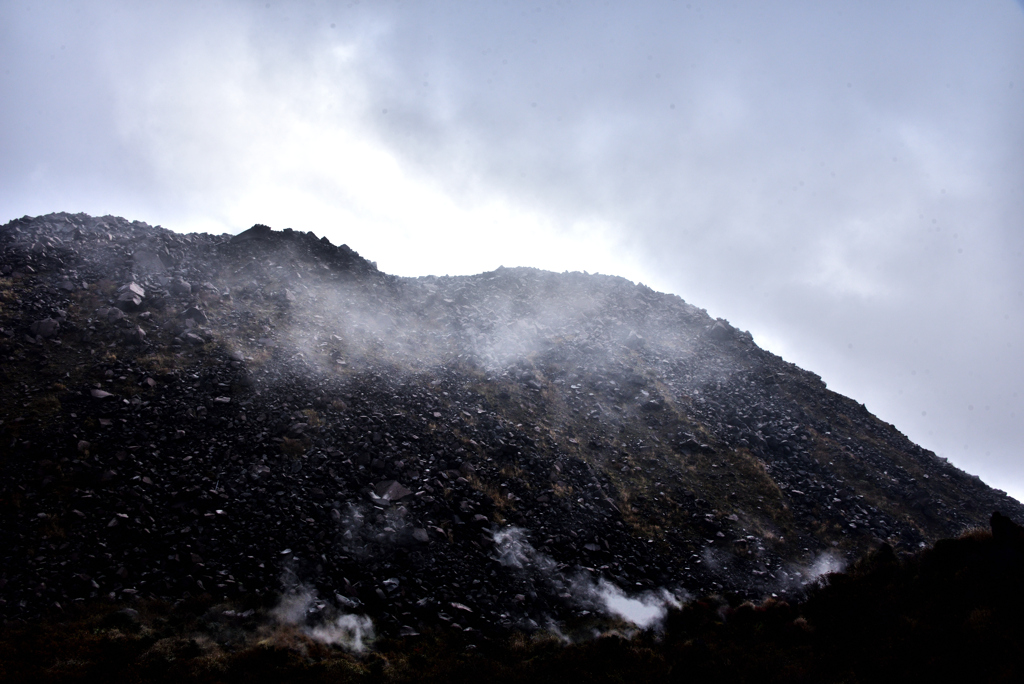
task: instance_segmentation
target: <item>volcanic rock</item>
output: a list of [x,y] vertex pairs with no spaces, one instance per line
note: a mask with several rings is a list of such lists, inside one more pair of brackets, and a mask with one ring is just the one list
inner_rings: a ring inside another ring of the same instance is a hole
[[377,484],[376,488],[377,496],[381,499],[388,501],[398,501],[408,496],[412,495],[412,491],[408,489],[396,481],[385,481]]
[[122,287],[119,291],[120,293],[117,299],[117,307],[125,311],[135,311],[140,307],[145,296],[145,290],[139,285],[134,282],[131,282]]
[[141,274],[150,275],[160,275],[166,273],[166,267],[161,257],[155,250],[145,247],[140,247],[133,252],[132,257],[136,271]]
[[261,224],[255,224],[253,227],[238,234],[231,238],[231,243],[234,244],[252,240],[269,239],[272,233],[272,229],[268,226]]
[[190,306],[182,314],[182,318],[190,319],[197,323],[206,323],[208,319],[205,313],[200,309],[194,306]]
[[171,294],[180,297],[190,295],[192,291],[192,285],[179,276],[179,277],[170,283],[169,287]]
[[57,333],[60,326],[58,321],[51,318],[48,318],[33,322],[30,328],[32,334],[43,338],[47,338],[51,337]]
[[382,273],[355,252],[308,233],[257,226],[237,236],[184,235],[115,217],[55,214],[17,219],[0,228],[0,265],[7,294],[0,312],[0,444],[0,546],[4,551],[0,616],[23,619],[60,606],[106,598],[268,598],[301,584],[340,610],[366,612],[383,634],[457,624],[476,630],[529,628],[602,610],[596,587],[611,586],[628,595],[796,596],[814,582],[816,565],[845,562],[887,543],[898,555],[987,522],[992,510],[1024,519],[1020,504],[909,441],[863,406],[826,388],[819,377],[757,347],[749,335],[677,297],[610,276],[501,268],[478,276],[399,278]]

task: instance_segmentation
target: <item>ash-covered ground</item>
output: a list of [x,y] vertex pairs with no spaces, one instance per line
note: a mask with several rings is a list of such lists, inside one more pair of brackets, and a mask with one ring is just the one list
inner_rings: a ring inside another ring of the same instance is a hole
[[258,226],[238,236],[184,235],[119,218],[55,214],[13,221],[0,228],[0,516],[0,611],[6,620],[27,619],[98,598],[280,599],[282,614],[328,640],[368,633],[409,634],[437,626],[465,631],[558,629],[567,622],[654,624],[668,607],[695,595],[786,596],[884,542],[904,552],[986,523],[993,509],[1024,518],[1022,505],[913,444],[854,401],[828,391],[818,377],[756,347],[750,336],[679,299],[616,277],[507,268],[476,276],[408,279],[385,275],[350,249],[304,233]]

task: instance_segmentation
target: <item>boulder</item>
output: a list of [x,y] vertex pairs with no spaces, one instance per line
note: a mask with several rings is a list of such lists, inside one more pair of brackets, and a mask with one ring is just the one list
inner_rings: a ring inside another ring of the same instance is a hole
[[48,338],[54,336],[58,331],[60,326],[58,321],[49,317],[44,319],[33,322],[30,327],[31,334],[44,338]]
[[728,322],[722,320],[718,320],[706,331],[706,336],[712,340],[721,341],[732,339],[736,331]]
[[131,282],[121,288],[121,292],[117,299],[116,306],[125,311],[134,311],[140,308],[145,295],[145,290],[135,282]]
[[130,344],[140,345],[145,343],[146,333],[140,326],[133,326],[132,328],[125,332],[125,340]]
[[132,256],[133,264],[138,273],[146,275],[160,275],[166,272],[166,267],[158,253],[151,249],[143,247],[135,250]]
[[169,288],[172,295],[180,297],[190,295],[192,292],[192,285],[183,279],[179,278],[170,283]]
[[186,309],[182,314],[184,318],[193,320],[197,323],[206,323],[209,319],[202,310],[194,306],[193,306]]
[[262,224],[255,224],[250,228],[236,235],[230,240],[230,244],[235,244],[255,240],[264,240],[269,238],[273,232],[270,227]]
[[375,488],[376,493],[379,498],[388,501],[397,501],[412,495],[413,492],[398,482],[393,480],[387,480],[377,484]]

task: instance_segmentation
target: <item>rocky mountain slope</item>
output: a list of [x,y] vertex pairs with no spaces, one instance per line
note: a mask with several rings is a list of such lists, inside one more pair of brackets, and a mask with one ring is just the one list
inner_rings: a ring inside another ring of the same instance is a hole
[[1022,505],[922,449],[857,403],[828,390],[819,378],[755,346],[750,336],[680,299],[616,277],[516,268],[466,277],[399,278],[382,273],[350,249],[306,233],[257,226],[237,236],[184,235],[115,217],[53,214],[13,221],[0,228],[0,554],[0,612],[9,621],[99,598],[212,596],[229,600],[284,595],[294,620],[312,630],[409,634],[433,626],[482,631],[620,620],[646,625],[684,597],[714,593],[758,598],[799,592],[814,578],[884,543],[905,552],[985,523],[994,509],[1024,519]]
[[478,682],[511,683],[711,681],[760,684],[802,682],[824,683],[934,681],[1015,682],[1022,680],[1024,628],[1019,618],[1024,602],[1018,583],[1024,568],[1024,529],[995,513],[990,531],[975,529],[957,539],[944,539],[918,552],[897,557],[887,544],[812,589],[796,602],[770,599],[757,603],[711,596],[670,609],[659,628],[627,636],[615,629],[596,636],[514,631],[490,638],[446,628],[435,628],[417,636],[376,639],[369,653],[353,653],[322,643],[292,626],[275,625],[265,609],[229,610],[207,597],[175,602],[136,600],[129,609],[110,604],[70,610],[27,624],[8,624],[0,634],[0,678],[5,682],[80,682],[84,681],[189,682],[358,682],[423,683]]

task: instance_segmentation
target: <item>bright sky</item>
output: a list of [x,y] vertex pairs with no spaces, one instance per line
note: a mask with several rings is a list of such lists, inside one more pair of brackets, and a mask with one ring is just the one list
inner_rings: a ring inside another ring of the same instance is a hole
[[311,231],[352,247],[395,275],[479,273],[501,265],[611,273],[675,294],[753,334],[758,344],[814,372],[916,441],[1018,498],[1024,498],[1024,21],[1022,4],[1008,0],[901,2],[349,2],[51,2],[5,0],[0,12],[0,220],[65,210],[118,215],[183,231],[237,232],[257,222]]

